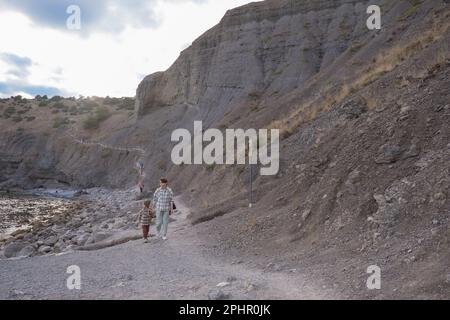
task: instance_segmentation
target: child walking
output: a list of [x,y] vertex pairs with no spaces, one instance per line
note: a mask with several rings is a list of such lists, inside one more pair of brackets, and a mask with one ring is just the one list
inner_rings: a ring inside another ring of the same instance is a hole
[[149,237],[153,236],[149,234],[151,221],[153,217],[153,210],[150,205],[151,205],[151,201],[146,201],[144,202],[144,206],[139,213],[138,219],[138,223],[140,223],[142,227],[144,242],[147,243],[148,241],[148,237],[151,236]]

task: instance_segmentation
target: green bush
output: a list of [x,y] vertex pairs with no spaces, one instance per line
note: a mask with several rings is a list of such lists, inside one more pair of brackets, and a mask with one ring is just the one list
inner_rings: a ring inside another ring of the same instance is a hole
[[82,113],[86,113],[94,110],[100,107],[99,104],[94,101],[84,99],[78,102],[79,110]]
[[21,115],[26,113],[31,109],[21,109],[23,110],[19,110],[18,109],[17,114]]
[[96,114],[95,115],[98,121],[101,122],[105,121],[107,119],[111,116],[110,110],[104,107],[101,107],[96,110]]
[[102,149],[101,154],[101,158],[107,158],[113,155],[111,154],[113,153],[111,149],[107,148],[108,149]]
[[57,102],[53,104],[53,107],[59,109],[64,109],[65,106],[64,103],[61,102]]
[[50,100],[52,102],[58,102],[64,99],[62,98],[64,97],[59,96],[55,95],[57,96],[53,96]]
[[62,126],[69,124],[69,119],[66,117],[55,117],[53,120],[53,128],[60,128]]
[[89,100],[87,100],[84,104],[87,108],[91,109],[95,109],[99,107],[99,104],[97,102]]
[[68,111],[69,111],[70,115],[76,115],[78,114],[78,110],[77,106],[73,106],[71,107],[70,107]]
[[116,105],[120,103],[121,101],[121,99],[117,98],[112,98],[108,96],[104,99],[104,104],[111,105]]
[[5,110],[3,114],[6,119],[10,118],[12,115],[16,113],[16,108],[14,106],[10,106],[6,109]]
[[257,99],[261,98],[262,94],[261,92],[257,91],[252,91],[254,92],[250,92],[248,95],[249,98],[253,100],[257,100]]
[[63,112],[67,112],[69,109],[69,107],[62,102],[57,102],[53,104],[53,108],[60,110]]
[[166,170],[166,162],[164,160],[160,160],[158,163],[158,168],[161,170]]
[[132,98],[124,98],[120,100],[119,99],[120,103],[117,108],[117,110],[134,110],[135,108],[135,100]]
[[90,116],[83,121],[83,125],[84,129],[89,130],[98,129],[101,123],[109,118],[111,115],[110,111],[106,108],[104,107],[100,107],[96,109],[95,114]]

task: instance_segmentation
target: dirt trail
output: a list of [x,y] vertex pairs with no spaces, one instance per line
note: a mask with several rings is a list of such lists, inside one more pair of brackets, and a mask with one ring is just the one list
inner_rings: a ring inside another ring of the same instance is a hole
[[[154,238],[147,244],[140,240],[134,241],[97,251],[76,251],[57,256],[44,256],[21,259],[0,261],[0,299],[204,299],[226,296],[231,299],[323,299],[338,298],[334,293],[318,287],[305,274],[280,272],[266,272],[248,267],[243,256],[241,264],[222,262],[227,259],[215,257],[212,246],[200,241],[195,227],[187,221],[188,210],[178,198],[177,203],[180,213],[173,215],[175,221],[169,225],[169,239],[165,241]],[[78,265],[81,270],[81,290],[67,290],[66,280],[69,275],[66,271],[69,265]],[[216,287],[221,282],[229,282],[223,288]]]
[[77,138],[77,136],[69,131],[61,138],[67,137],[66,136],[70,138],[73,142],[87,146],[94,146],[99,147],[103,149],[108,149],[118,151],[135,152],[139,154],[140,156],[144,156],[147,152],[146,150],[141,147],[126,147],[116,146],[100,142],[90,141]]

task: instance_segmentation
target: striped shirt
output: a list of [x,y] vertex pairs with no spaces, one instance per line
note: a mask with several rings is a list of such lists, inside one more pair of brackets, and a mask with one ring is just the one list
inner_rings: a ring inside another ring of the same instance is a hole
[[167,187],[166,189],[159,188],[156,190],[153,196],[153,204],[154,208],[158,211],[168,211],[173,208],[173,193],[171,189]]
[[145,208],[143,208],[139,213],[138,220],[141,225],[150,225],[151,223],[152,218],[152,214],[151,214],[149,209]]

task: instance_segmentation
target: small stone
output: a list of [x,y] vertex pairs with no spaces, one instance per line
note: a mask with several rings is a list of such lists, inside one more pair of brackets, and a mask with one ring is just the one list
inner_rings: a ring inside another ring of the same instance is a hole
[[58,240],[59,239],[55,236],[52,236],[48,237],[48,238],[44,240],[44,244],[48,246],[52,246],[55,245]]
[[218,284],[217,283],[216,287],[224,287],[230,285],[230,283],[228,282],[222,282]]
[[248,281],[246,281],[245,286],[245,291],[248,292],[252,291],[257,289],[257,285],[255,285],[255,284]]
[[380,149],[380,153],[381,153],[374,161],[378,164],[387,164],[396,162],[400,157],[402,153],[402,149],[400,146],[396,145],[383,145]]
[[305,220],[308,218],[311,212],[311,211],[312,210],[309,209],[305,210],[302,214],[302,219]]
[[80,246],[86,245],[85,244],[89,237],[89,235],[85,233],[75,237],[76,238],[71,240],[77,245]]
[[53,249],[49,246],[43,245],[44,246],[40,246],[38,250],[39,253],[44,254],[50,253],[52,250]]
[[18,290],[12,290],[10,294],[11,298],[12,297],[22,296],[26,294],[22,291]]
[[225,300],[230,299],[230,294],[226,293],[219,289],[212,289],[208,294],[208,299],[211,300]]
[[446,199],[446,195],[444,193],[440,192],[436,193],[433,196],[433,198],[437,201],[441,201]]

